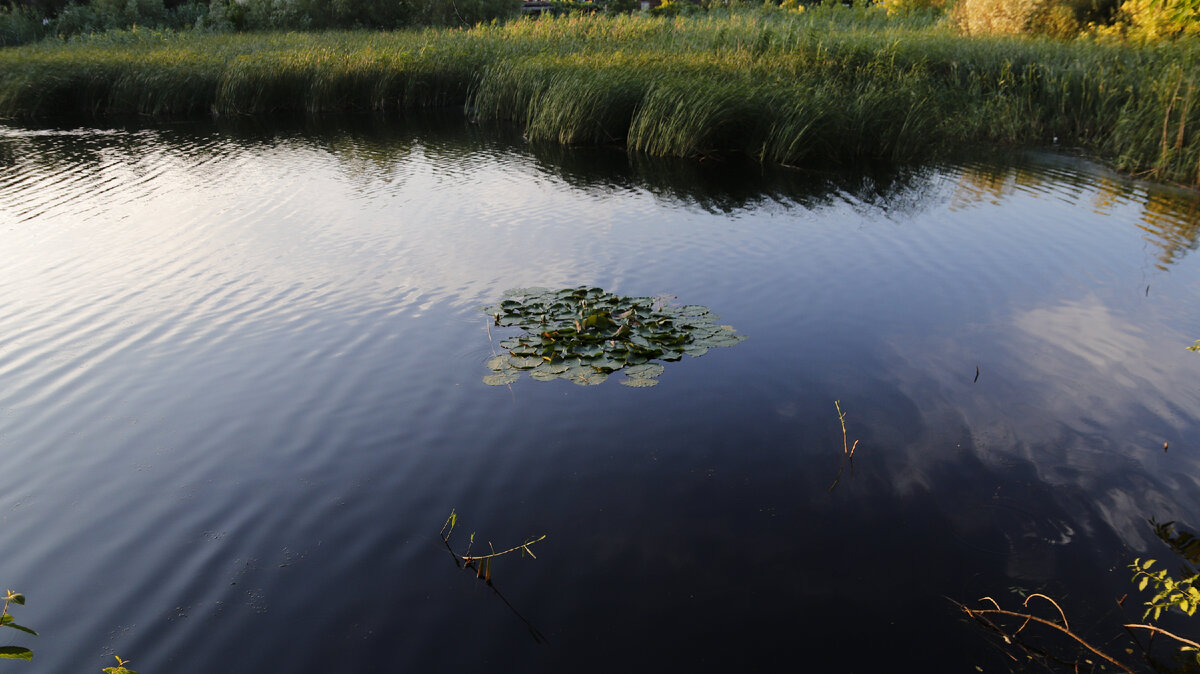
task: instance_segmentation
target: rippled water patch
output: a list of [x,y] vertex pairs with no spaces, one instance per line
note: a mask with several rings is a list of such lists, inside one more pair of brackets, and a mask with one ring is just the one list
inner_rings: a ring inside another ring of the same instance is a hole
[[[1044,590],[1102,624],[1115,598],[1133,591],[1124,565],[1135,555],[1172,555],[1147,520],[1200,530],[1195,438],[1200,427],[1199,356],[1184,349],[1199,337],[1196,195],[1128,181],[1082,161],[1059,157],[823,175],[749,165],[657,161],[612,151],[541,148],[452,120],[339,122],[299,128],[190,125],[102,129],[0,128],[0,444],[7,462],[0,489],[5,584],[29,595],[22,620],[38,629],[36,666],[55,672],[108,666],[115,651],[143,672],[230,671],[425,671],[448,666],[537,670],[762,668],[787,663],[817,670],[1006,667],[1006,660],[943,599]],[[494,326],[478,309],[517,287],[573,288],[584,284],[632,298],[671,294],[679,305],[706,305],[748,340],[675,363],[652,389],[529,381],[486,387]],[[490,588],[458,568],[437,535],[452,508],[495,545],[546,534],[535,559],[498,560]],[[857,449],[850,469],[835,400]]]

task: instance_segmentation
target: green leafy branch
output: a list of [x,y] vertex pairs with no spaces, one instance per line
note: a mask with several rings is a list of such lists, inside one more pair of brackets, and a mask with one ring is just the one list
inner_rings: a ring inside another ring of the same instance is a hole
[[[1153,615],[1151,620],[1157,621],[1162,613],[1176,607],[1189,616],[1193,616],[1200,605],[1200,587],[1195,587],[1200,580],[1200,574],[1190,576],[1177,580],[1171,576],[1167,570],[1149,571],[1157,561],[1153,559],[1144,560],[1136,559],[1129,567],[1135,572],[1132,581],[1136,583],[1139,591],[1146,591],[1151,585],[1156,593],[1150,601],[1145,602],[1146,610],[1143,615],[1143,621]],[[1182,644],[1180,651],[1193,653],[1197,663],[1200,664],[1200,643],[1179,636],[1160,627],[1149,624],[1128,624],[1124,627],[1149,631],[1153,634],[1161,634]]]
[[1200,602],[1200,587],[1194,586],[1200,579],[1200,575],[1195,575],[1178,580],[1174,579],[1164,568],[1151,573],[1150,569],[1157,561],[1153,559],[1141,560],[1136,558],[1129,568],[1135,571],[1132,581],[1136,583],[1139,591],[1145,591],[1150,584],[1157,593],[1150,601],[1144,602],[1147,607],[1142,619],[1148,618],[1153,612],[1153,620],[1158,620],[1162,612],[1174,607],[1178,608],[1189,616],[1194,615]]
[[[497,553],[490,541],[488,545],[491,553],[482,555],[470,555],[474,543],[475,533],[471,532],[467,547],[463,554],[455,554],[465,567],[475,569],[477,577],[490,583],[493,559],[518,551],[523,558],[527,554],[532,558],[536,559],[531,546],[545,539],[546,535],[544,534],[537,538],[527,540],[523,543]],[[457,522],[457,513],[453,508],[440,533],[441,538],[448,548],[450,547],[449,539]]]
[[107,667],[102,670],[105,674],[139,674],[138,672],[126,668],[125,665],[131,661],[127,660],[124,660],[118,656],[113,655],[117,661],[118,665],[114,667]]
[[1198,340],[1191,346],[1185,347],[1189,350],[1200,352],[1200,340]]
[[[4,600],[4,606],[0,616],[0,626],[12,628],[32,635],[37,636],[37,632],[27,627],[17,624],[8,610],[11,605],[25,605],[25,595],[8,590]],[[28,648],[17,646],[5,646],[0,648],[0,658],[10,659],[31,660],[34,653]]]
[[[31,635],[38,636],[37,632],[14,621],[14,617],[7,611],[11,605],[25,605],[25,595],[8,590],[6,596],[3,597],[4,604],[3,609],[0,613],[0,627],[7,627],[21,631]],[[0,658],[9,659],[32,660],[33,652],[28,648],[17,646],[5,646],[0,648]],[[129,660],[124,660],[118,656],[114,656],[118,666],[103,668],[104,674],[140,674],[125,667]]]

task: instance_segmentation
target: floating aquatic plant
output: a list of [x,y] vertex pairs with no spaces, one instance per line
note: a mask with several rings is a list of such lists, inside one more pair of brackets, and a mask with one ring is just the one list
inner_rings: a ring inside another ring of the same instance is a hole
[[679,361],[685,354],[698,358],[711,348],[737,345],[746,338],[731,326],[714,323],[719,318],[702,305],[670,306],[662,298],[618,296],[595,287],[582,286],[568,289],[520,288],[506,291],[499,304],[483,308],[497,326],[520,328],[524,333],[499,342],[504,352],[488,361],[487,367],[494,373],[483,378],[484,384],[505,386],[517,380],[522,370],[538,381],[565,379],[582,386],[600,384],[617,372],[625,373],[620,383],[632,387],[653,387],[665,368],[659,361]]
[[455,556],[456,560],[460,560],[464,568],[473,568],[476,572],[477,577],[491,584],[492,563],[495,559],[518,551],[522,557],[527,556],[537,559],[532,550],[532,546],[546,538],[545,534],[536,538],[530,538],[521,544],[499,552],[496,552],[490,541],[488,545],[491,552],[488,554],[470,555],[471,549],[474,543],[475,533],[470,534],[468,545],[465,552],[458,556],[450,547],[450,537],[457,523],[457,512],[452,509],[440,533],[442,540]]

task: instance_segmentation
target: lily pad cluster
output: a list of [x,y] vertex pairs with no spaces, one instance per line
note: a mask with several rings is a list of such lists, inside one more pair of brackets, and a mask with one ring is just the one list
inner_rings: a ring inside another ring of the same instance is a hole
[[523,371],[537,381],[565,379],[579,385],[597,385],[618,371],[625,374],[620,383],[633,387],[655,386],[665,367],[657,361],[679,361],[685,354],[698,358],[711,348],[737,345],[746,338],[731,327],[714,323],[719,318],[702,305],[671,306],[658,297],[622,297],[595,287],[582,286],[568,289],[520,288],[507,291],[499,304],[483,308],[497,326],[520,327],[524,333],[499,342],[504,352],[488,361],[487,366],[494,373],[483,378],[484,383],[499,386],[514,383]]

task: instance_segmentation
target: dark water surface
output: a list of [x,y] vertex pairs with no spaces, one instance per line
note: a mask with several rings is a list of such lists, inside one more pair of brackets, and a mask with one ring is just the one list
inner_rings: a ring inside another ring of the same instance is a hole
[[[990,595],[1015,608],[1023,591],[1054,595],[1079,631],[1104,644],[1142,612],[1126,566],[1136,555],[1173,559],[1147,520],[1200,531],[1200,355],[1184,349],[1200,336],[1200,203],[1195,194],[1138,184],[1064,156],[830,176],[739,164],[632,160],[618,151],[525,147],[520,139],[450,121],[339,122],[324,128],[263,129],[199,125],[79,130],[0,127],[0,583],[30,597],[15,615],[42,635],[8,640],[34,648],[34,663],[4,668],[32,672],[96,672],[118,653],[144,674],[201,672],[650,671],[1003,671],[1013,663],[950,603]],[[706,304],[749,340],[670,364],[654,389],[521,380],[509,387],[482,384],[496,341],[508,335],[476,310],[512,287],[586,285],[625,295],[673,294],[679,304]],[[534,558],[496,561],[493,589],[458,568],[437,534],[452,508],[460,515],[452,544],[506,547],[545,533]],[[834,400],[840,400],[856,459],[831,492],[844,452]]]

